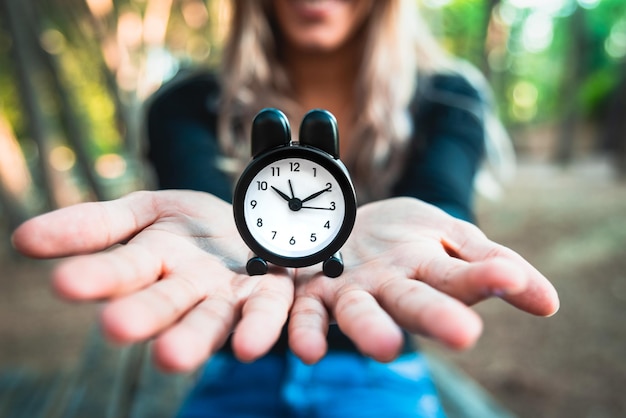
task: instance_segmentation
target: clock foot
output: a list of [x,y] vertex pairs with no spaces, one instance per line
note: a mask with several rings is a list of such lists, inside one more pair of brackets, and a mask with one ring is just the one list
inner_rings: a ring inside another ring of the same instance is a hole
[[246,265],[246,269],[247,273],[251,276],[262,275],[266,274],[268,270],[268,266],[267,262],[263,259],[257,256],[252,256],[254,257],[250,258]]
[[332,256],[323,263],[323,271],[325,275],[331,278],[335,278],[341,275],[344,269],[343,259],[341,253],[338,251]]

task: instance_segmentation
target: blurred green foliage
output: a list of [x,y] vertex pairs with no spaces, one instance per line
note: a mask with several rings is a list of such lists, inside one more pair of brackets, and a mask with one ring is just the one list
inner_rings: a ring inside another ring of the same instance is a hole
[[567,110],[564,101],[573,96],[581,116],[595,118],[600,116],[604,106],[626,71],[626,3],[622,0],[506,0],[498,1],[476,0],[455,0],[449,1],[423,0],[426,6],[439,6],[442,25],[438,28],[446,46],[456,54],[467,59],[486,71],[494,85],[503,112],[502,117],[510,125],[556,122]]
[[[141,165],[141,113],[144,100],[182,67],[215,64],[219,59],[220,35],[224,30],[215,0],[0,0],[0,116],[9,123],[14,140],[20,144],[24,162],[34,177],[28,196],[36,196],[62,181],[74,185],[75,199],[109,198],[146,185]],[[601,124],[603,116],[626,75],[626,0],[420,0],[420,6],[430,27],[448,50],[472,63],[484,72],[493,86],[503,120],[512,129],[544,124],[558,125],[576,116],[580,122]],[[67,204],[73,200],[49,190],[49,206]],[[35,211],[47,209],[43,200],[23,203],[36,206]],[[29,103],[23,81],[35,88]],[[5,183],[0,207],[9,205]],[[25,53],[20,57],[15,53],[18,47]],[[39,133],[33,126],[43,127]]]
[[457,56],[462,57],[480,67],[483,63],[484,59],[484,44],[487,27],[489,23],[490,15],[489,5],[487,1],[483,0],[453,0],[435,12],[441,15],[439,21],[440,28],[435,27],[431,30],[437,31],[438,29],[443,46]]

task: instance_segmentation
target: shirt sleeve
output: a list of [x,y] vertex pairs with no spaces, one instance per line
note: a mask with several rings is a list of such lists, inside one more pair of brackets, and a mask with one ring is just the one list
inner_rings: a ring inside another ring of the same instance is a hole
[[148,150],[147,157],[156,174],[158,187],[162,189],[187,189],[207,192],[227,201],[232,201],[231,182],[226,174],[219,169],[218,162],[221,156],[216,134],[217,116],[216,106],[212,105],[217,94],[215,83],[205,77],[195,77],[164,87],[164,91],[158,92],[147,107],[146,117]]
[[394,189],[394,196],[411,196],[435,205],[454,217],[474,222],[473,207],[474,178],[483,156],[485,146],[480,93],[466,80],[459,76],[441,76],[433,79],[419,101],[419,109],[414,121],[414,133],[410,153],[410,157],[402,174]]

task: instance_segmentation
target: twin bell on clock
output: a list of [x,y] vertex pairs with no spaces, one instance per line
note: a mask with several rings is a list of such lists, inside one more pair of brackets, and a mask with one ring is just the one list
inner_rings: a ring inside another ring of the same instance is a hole
[[339,159],[339,143],[337,121],[330,112],[318,109],[309,111],[304,117],[300,126],[298,142],[292,142],[289,122],[285,115],[277,109],[267,108],[258,113],[253,121],[251,133],[252,160],[242,174],[235,188],[233,200],[234,217],[238,231],[253,254],[246,266],[249,275],[261,275],[267,272],[269,263],[285,267],[303,267],[321,263],[324,274],[330,277],[337,277],[344,271],[343,261],[339,250],[348,238],[354,225],[357,205],[355,191],[347,170]]

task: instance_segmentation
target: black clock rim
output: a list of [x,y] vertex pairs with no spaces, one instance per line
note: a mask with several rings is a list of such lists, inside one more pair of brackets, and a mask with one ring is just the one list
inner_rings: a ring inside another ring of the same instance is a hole
[[[240,177],[235,187],[233,198],[233,210],[236,226],[242,238],[246,244],[255,255],[273,264],[285,267],[306,267],[322,262],[328,259],[341,249],[351,234],[356,218],[357,204],[355,191],[347,170],[343,164],[328,154],[313,147],[296,145],[287,145],[269,151],[257,157],[249,164]],[[311,160],[327,169],[336,180],[345,198],[345,213],[341,228],[335,237],[326,247],[315,253],[300,257],[289,257],[280,255],[268,250],[257,242],[253,237],[245,221],[244,213],[245,197],[248,186],[256,174],[271,163],[288,158],[299,158]]]

